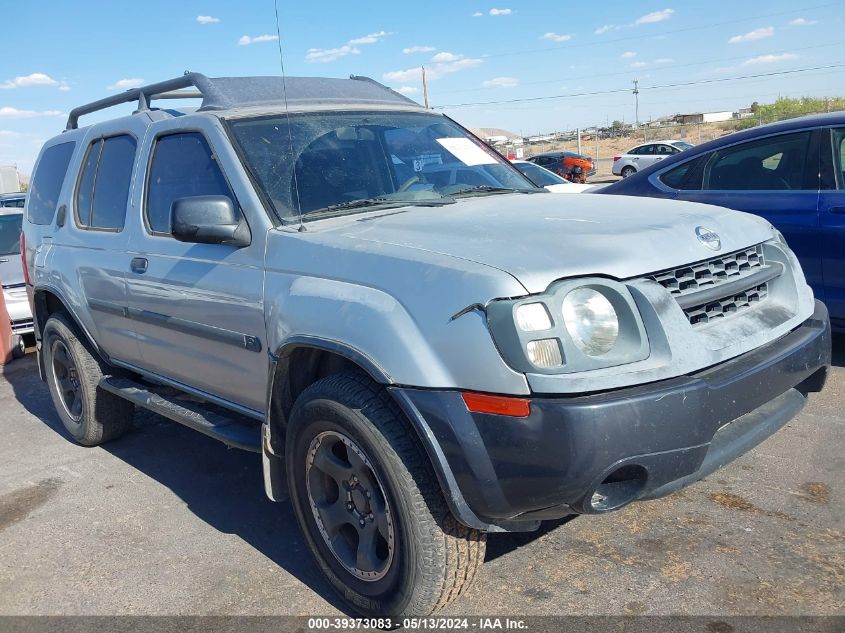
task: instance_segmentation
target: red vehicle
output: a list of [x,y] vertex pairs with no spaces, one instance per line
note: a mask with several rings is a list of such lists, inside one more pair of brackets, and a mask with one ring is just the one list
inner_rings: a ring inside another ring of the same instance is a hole
[[596,174],[595,164],[592,158],[583,156],[572,152],[562,151],[553,151],[539,154],[526,159],[547,169],[572,182],[579,183],[586,183],[587,177]]

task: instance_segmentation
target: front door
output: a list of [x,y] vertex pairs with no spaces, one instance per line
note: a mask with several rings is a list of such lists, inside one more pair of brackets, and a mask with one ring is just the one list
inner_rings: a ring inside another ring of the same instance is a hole
[[819,206],[822,236],[822,248],[823,270],[826,293],[826,302],[832,319],[838,321],[837,326],[845,326],[845,128],[829,130],[830,136],[821,144],[822,152],[822,187],[819,198]]
[[198,129],[189,132],[173,129],[181,121],[162,121],[145,149],[150,156],[146,187],[140,203],[144,227],[127,259],[130,312],[136,328],[143,357],[143,369],[258,413],[264,409],[268,368],[264,320],[263,291],[263,256],[268,222],[260,209],[240,207],[251,229],[252,241],[249,246],[183,243],[171,237],[170,216],[172,203],[179,198],[208,195],[228,196],[239,209],[239,200],[251,197],[239,194],[229,183],[246,180],[245,176],[227,179],[223,162],[214,144],[225,151],[228,168],[234,170],[236,160],[218,128],[207,120],[198,122]]

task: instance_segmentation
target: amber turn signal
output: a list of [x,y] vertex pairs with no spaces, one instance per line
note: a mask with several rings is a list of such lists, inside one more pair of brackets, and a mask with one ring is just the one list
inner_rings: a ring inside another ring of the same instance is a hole
[[524,418],[530,416],[530,399],[499,396],[470,392],[463,392],[462,395],[465,404],[470,412],[490,414]]

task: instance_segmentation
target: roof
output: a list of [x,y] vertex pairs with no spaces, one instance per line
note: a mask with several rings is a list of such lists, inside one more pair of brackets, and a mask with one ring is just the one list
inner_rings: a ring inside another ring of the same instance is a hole
[[291,77],[271,76],[210,78],[200,73],[187,72],[181,77],[129,90],[73,109],[68,118],[67,129],[75,129],[78,125],[78,117],[124,103],[138,101],[138,111],[148,111],[150,101],[158,99],[202,98],[202,104],[198,111],[218,111],[246,107],[275,105],[282,106],[286,104],[293,109],[314,108],[333,109],[354,105],[391,106],[395,107],[425,109],[420,104],[369,78],[353,75],[346,79],[315,77]]

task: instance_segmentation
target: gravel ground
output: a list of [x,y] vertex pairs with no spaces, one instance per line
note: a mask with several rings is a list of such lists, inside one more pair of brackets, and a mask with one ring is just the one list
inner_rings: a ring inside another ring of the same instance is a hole
[[[67,440],[31,356],[8,366],[0,386],[0,615],[57,614],[166,614],[339,615],[338,603],[310,560],[287,503],[273,504],[263,496],[260,460],[151,414],[137,413],[134,432],[100,448],[82,448]],[[754,451],[703,481],[664,500],[635,504],[615,514],[564,521],[529,535],[496,535],[489,539],[487,562],[473,591],[448,609],[447,614],[595,615],[668,614],[721,616],[752,615],[845,615],[845,408],[845,340],[836,341],[837,365],[824,392],[812,398],[800,416]]]

